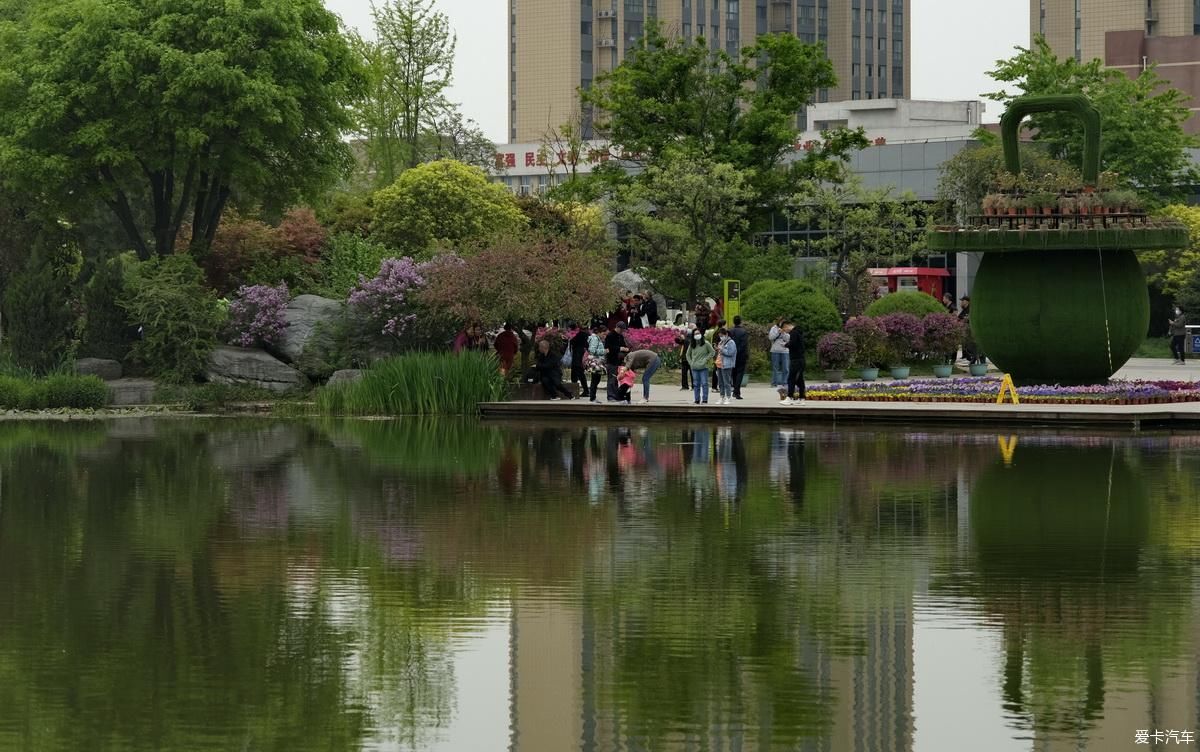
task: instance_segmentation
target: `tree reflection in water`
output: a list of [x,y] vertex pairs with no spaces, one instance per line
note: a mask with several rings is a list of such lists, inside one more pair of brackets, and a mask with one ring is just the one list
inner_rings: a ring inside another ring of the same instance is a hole
[[466,723],[457,702],[471,676],[457,676],[456,656],[471,637],[498,624],[509,630],[510,696],[493,698],[511,716],[510,736],[492,745],[517,749],[912,749],[914,742],[914,602],[933,600],[968,624],[996,624],[1003,671],[961,680],[993,686],[996,711],[1041,739],[1104,739],[1104,724],[1130,723],[1113,698],[1145,689],[1144,724],[1175,713],[1179,662],[1194,664],[1191,552],[1200,536],[1196,461],[1179,440],[1021,436],[1009,467],[992,435],[742,427],[717,423],[637,426],[562,424],[497,426],[447,421],[228,421],[13,424],[0,438],[0,749],[152,749],[422,749]]

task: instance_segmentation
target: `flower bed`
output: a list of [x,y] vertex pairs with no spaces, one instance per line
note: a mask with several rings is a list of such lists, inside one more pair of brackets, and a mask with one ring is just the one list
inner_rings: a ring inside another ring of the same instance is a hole
[[[994,403],[1000,390],[1001,380],[995,377],[978,378],[921,379],[898,382],[857,382],[840,385],[836,388],[810,388],[806,395],[809,400],[840,401],[928,402],[961,403]],[[1200,401],[1200,382],[1178,381],[1131,381],[1113,380],[1103,385],[1081,386],[1042,385],[1018,387],[1018,394],[1022,403],[1039,404],[1159,404]]]

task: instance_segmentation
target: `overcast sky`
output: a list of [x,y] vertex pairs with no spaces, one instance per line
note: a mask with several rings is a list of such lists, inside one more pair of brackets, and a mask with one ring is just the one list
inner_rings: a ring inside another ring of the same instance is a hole
[[[997,59],[1010,56],[1013,46],[1028,44],[1029,5],[1023,0],[909,0],[912,11],[913,98],[920,99],[973,99],[996,88],[986,73]],[[457,57],[451,98],[460,103],[466,116],[478,122],[488,137],[500,143],[506,141],[507,62],[505,49],[507,0],[435,0],[440,9],[448,15],[458,35]],[[325,0],[327,5],[349,25],[368,33],[371,28],[369,0]],[[985,120],[996,121],[1000,116],[997,105],[989,102]]]

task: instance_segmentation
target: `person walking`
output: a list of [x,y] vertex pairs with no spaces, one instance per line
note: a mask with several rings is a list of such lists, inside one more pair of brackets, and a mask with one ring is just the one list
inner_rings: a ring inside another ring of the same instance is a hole
[[717,378],[721,399],[720,405],[730,405],[733,393],[732,383],[733,373],[737,355],[737,345],[728,331],[721,327],[717,332]]
[[642,373],[643,395],[642,403],[649,403],[651,378],[661,364],[661,359],[659,355],[651,350],[644,349],[630,352],[624,360],[624,364],[627,369]]
[[788,361],[789,357],[787,348],[788,336],[782,329],[784,319],[779,317],[769,331],[768,338],[770,345],[769,349],[772,372],[771,386],[777,389],[786,388],[788,375]]
[[590,334],[586,328],[572,322],[570,329],[571,335],[568,345],[568,349],[571,355],[571,380],[572,386],[578,385],[579,389],[577,396],[582,397],[588,393],[587,375],[584,360],[584,355],[587,351]]
[[1186,331],[1187,320],[1178,304],[1174,309],[1174,319],[1168,319],[1171,349],[1175,364],[1186,364],[1184,348],[1184,340],[1187,330]]
[[606,354],[605,359],[608,379],[607,384],[607,399],[611,402],[618,402],[618,391],[617,374],[618,368],[622,363],[625,355],[629,350],[624,334],[627,326],[623,321],[617,321],[605,339]]
[[500,366],[501,373],[506,376],[511,371],[520,348],[520,340],[514,332],[511,323],[505,321],[502,331],[497,335],[493,344]]
[[552,352],[548,340],[543,339],[538,342],[535,360],[535,367],[539,381],[546,395],[546,399],[557,400],[562,398],[573,399],[573,395],[562,385],[561,359],[557,354]]
[[606,376],[607,372],[606,364],[607,352],[604,342],[607,331],[607,325],[602,321],[598,321],[594,325],[588,340],[587,350],[585,356],[585,366],[590,375],[590,386],[588,392],[589,402],[598,403],[597,395],[598,385],[602,377]]
[[734,316],[734,327],[730,334],[736,345],[737,353],[732,376],[733,399],[742,400],[741,390],[748,363],[750,352],[750,339],[749,334],[743,326],[741,316]]
[[709,394],[709,369],[712,365],[716,352],[711,343],[706,340],[703,333],[698,328],[690,333],[691,341],[688,347],[688,365],[691,371],[694,400],[694,404],[708,404]]
[[789,358],[788,368],[789,372],[786,397],[781,404],[790,405],[803,403],[806,397],[805,372],[806,365],[804,336],[802,332],[790,323],[786,323],[783,328],[788,337],[787,345]]

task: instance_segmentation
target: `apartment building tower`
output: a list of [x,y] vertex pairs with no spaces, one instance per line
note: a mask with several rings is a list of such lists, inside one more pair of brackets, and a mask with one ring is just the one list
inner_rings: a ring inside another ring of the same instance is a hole
[[780,32],[794,34],[807,43],[823,42],[838,78],[838,87],[817,92],[817,101],[910,97],[910,0],[510,0],[509,101],[509,137],[512,142],[537,142],[549,129],[579,117],[578,90],[590,87],[597,76],[616,67],[638,43],[650,19],[657,19],[667,36],[689,39],[702,38],[713,47],[736,55],[762,34]]

